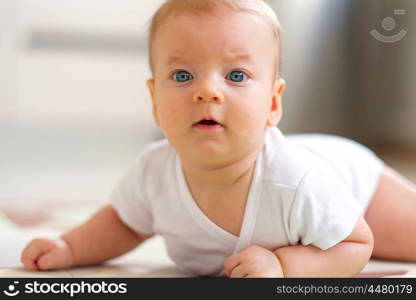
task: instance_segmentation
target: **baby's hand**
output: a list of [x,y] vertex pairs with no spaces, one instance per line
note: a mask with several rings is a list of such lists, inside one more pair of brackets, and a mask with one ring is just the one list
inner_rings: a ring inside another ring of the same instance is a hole
[[252,245],[243,250],[238,253],[234,254],[227,258],[224,264],[224,271],[226,276],[234,278],[253,278],[257,277],[261,278],[274,277],[284,277],[281,267],[280,261],[274,253],[260,246]]
[[21,257],[21,261],[27,269],[32,270],[47,270],[67,268],[74,266],[74,260],[72,252],[69,246],[66,241],[60,238],[56,239],[36,238],[29,243],[23,251]]

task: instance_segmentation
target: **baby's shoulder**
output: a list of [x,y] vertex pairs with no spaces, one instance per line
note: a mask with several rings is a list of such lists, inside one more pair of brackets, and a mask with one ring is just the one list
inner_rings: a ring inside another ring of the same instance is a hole
[[143,147],[139,153],[136,159],[137,164],[144,170],[149,171],[162,168],[164,166],[166,166],[167,162],[173,157],[175,152],[173,148],[165,138],[161,140],[153,141]]
[[337,175],[325,159],[311,151],[308,151],[287,139],[278,129],[269,130],[266,140],[265,147],[262,153],[263,163],[263,176],[264,180],[278,184],[288,186],[296,189],[302,184],[308,184],[318,183],[322,180],[325,181],[329,178],[337,179]]
[[159,140],[153,141],[145,145],[142,149],[141,153],[143,153],[143,155],[151,156],[158,155],[165,155],[171,152],[173,148],[172,147],[169,143],[167,139],[161,139]]
[[272,159],[266,159],[264,163],[264,181],[276,187],[286,187],[299,194],[310,193],[317,194],[334,192],[334,189],[343,190],[345,190],[345,185],[337,173],[320,158],[303,151],[299,151],[296,147],[285,147],[285,149],[281,149],[279,154]]
[[295,147],[289,144],[283,144],[274,151],[265,151],[263,154],[263,164],[264,168],[263,175],[264,180],[271,183],[296,188],[299,186],[305,176],[311,169],[315,168],[316,163],[309,157]]

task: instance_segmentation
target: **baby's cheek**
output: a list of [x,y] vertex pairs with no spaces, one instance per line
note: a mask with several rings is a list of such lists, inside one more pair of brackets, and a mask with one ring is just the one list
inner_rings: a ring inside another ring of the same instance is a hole
[[162,110],[161,109],[159,117],[160,121],[160,126],[161,126],[163,130],[174,133],[175,132],[176,132],[185,126],[186,121],[189,117],[186,117],[184,112],[179,109],[175,106],[167,106]]
[[247,113],[246,118],[247,122],[252,128],[253,129],[258,128],[256,127],[261,128],[267,117],[267,111],[262,107],[258,105],[257,106],[251,107],[250,111]]

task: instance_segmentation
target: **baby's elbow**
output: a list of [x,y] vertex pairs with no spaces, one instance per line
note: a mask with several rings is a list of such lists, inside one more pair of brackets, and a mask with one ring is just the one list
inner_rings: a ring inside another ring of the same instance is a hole
[[372,232],[369,228],[368,239],[367,243],[370,249],[371,254],[372,253],[374,246],[374,237]]
[[368,260],[369,260],[373,251],[374,245],[374,237],[372,232],[366,221],[362,218],[360,223],[360,230],[361,232],[359,242],[364,246],[365,250],[365,255],[367,259]]
[[371,231],[369,231],[366,235],[364,239],[355,242],[356,246],[354,247],[353,248],[352,254],[351,252],[351,257],[356,257],[357,261],[358,261],[362,262],[360,264],[364,265],[367,264],[371,257],[373,250],[374,244],[374,240],[373,235]]
[[368,258],[366,259],[368,260],[370,259],[374,248],[374,237],[372,232],[370,228],[367,225],[368,229],[367,231],[366,229],[366,235],[365,233],[366,238],[364,242],[364,244],[366,248],[366,254]]
[[350,257],[356,257],[358,265],[357,265],[359,270],[362,270],[369,261],[371,258],[374,246],[374,239],[371,230],[369,230],[366,234],[365,239],[359,242],[359,243],[355,248],[355,253],[351,253],[353,256]]
[[348,242],[352,242],[356,244],[356,246],[351,248],[351,250],[356,253],[351,253],[352,257],[361,257],[364,261],[368,261],[372,255],[374,244],[374,238],[371,230],[364,218],[360,217],[353,231],[344,241]]

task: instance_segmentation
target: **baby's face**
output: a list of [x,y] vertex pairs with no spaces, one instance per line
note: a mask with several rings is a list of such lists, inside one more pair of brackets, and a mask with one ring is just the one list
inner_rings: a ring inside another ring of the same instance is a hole
[[[160,27],[153,42],[154,78],[147,82],[152,97],[154,118],[169,141],[182,157],[203,164],[221,163],[241,158],[262,146],[266,126],[274,126],[279,122],[281,115],[281,95],[284,89],[284,80],[274,78],[276,63],[276,41],[270,26],[259,17],[245,13],[226,13],[219,15],[204,14],[200,16],[185,14],[175,17],[169,17]],[[197,123],[204,119],[212,119],[219,123],[213,125]]]

